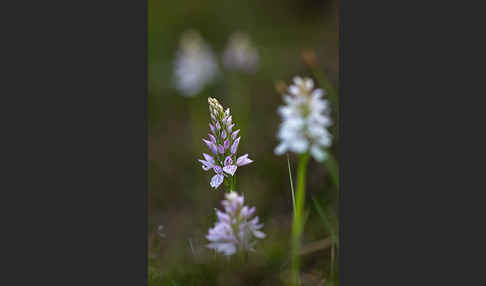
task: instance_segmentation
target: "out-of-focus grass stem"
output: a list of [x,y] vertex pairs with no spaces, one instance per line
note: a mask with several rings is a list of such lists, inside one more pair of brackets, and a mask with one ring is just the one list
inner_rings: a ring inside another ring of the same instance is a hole
[[290,159],[288,153],[287,154],[287,159],[288,165],[289,177],[291,190],[291,194],[293,206],[293,210],[294,216],[295,218],[296,212],[295,197],[294,193],[293,182],[291,170],[290,163]]
[[336,253],[336,249],[339,249],[338,231],[334,229],[334,228],[329,219],[328,216],[319,202],[314,198],[312,198],[315,208],[320,217],[324,224],[326,229],[329,231],[331,238],[332,244],[331,242],[330,257],[330,261],[329,278],[334,284],[335,278],[335,273]]
[[291,247],[291,255],[292,259],[291,266],[291,270],[290,285],[295,286],[300,285],[300,257],[301,239],[303,231],[304,221],[305,192],[306,186],[306,174],[309,157],[309,153],[305,153],[300,155],[298,166],[296,197],[296,203],[295,214],[293,220],[292,228]]
[[329,232],[330,233],[333,244],[339,246],[339,242],[337,234],[324,210],[320,203],[314,198],[312,198],[314,205],[315,208],[318,214],[326,228]]

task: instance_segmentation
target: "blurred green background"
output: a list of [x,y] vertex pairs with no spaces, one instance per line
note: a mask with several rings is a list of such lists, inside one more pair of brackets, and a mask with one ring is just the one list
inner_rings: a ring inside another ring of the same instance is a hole
[[[338,88],[339,58],[338,1],[257,0],[235,1],[226,0],[198,1],[187,0],[171,1],[149,0],[148,18],[149,126],[149,285],[283,285],[289,265],[289,243],[292,215],[292,205],[286,156],[277,156],[272,152],[278,143],[276,136],[280,121],[276,108],[284,102],[274,86],[281,79],[288,85],[294,75],[311,76],[318,87],[324,85],[315,75],[325,75],[334,86]],[[209,187],[210,173],[203,171],[198,160],[207,149],[200,138],[207,137],[209,117],[207,101],[208,96],[217,98],[225,108],[230,106],[236,127],[241,129],[240,155],[247,153],[255,162],[237,171],[239,192],[244,194],[246,203],[257,208],[257,214],[265,225],[263,230],[268,236],[256,245],[256,252],[250,254],[248,263],[242,265],[207,249],[205,235],[214,222],[214,208],[221,208],[220,202],[224,195],[223,188],[215,191]],[[260,56],[258,70],[253,74],[225,70],[220,63],[222,72],[216,81],[194,98],[183,97],[173,86],[173,66],[182,33],[189,29],[197,29],[218,57],[219,61],[232,33],[238,31],[248,33]],[[331,254],[338,252],[332,247],[321,247],[337,228],[338,193],[325,164],[311,160],[308,171],[306,208],[310,211],[305,228],[303,246],[310,251],[303,255],[303,285],[337,285],[337,258]],[[302,51],[311,49],[316,54],[318,63],[312,71],[301,58]],[[297,163],[296,157],[291,154],[290,159],[294,180]],[[332,154],[337,157],[336,141]]]

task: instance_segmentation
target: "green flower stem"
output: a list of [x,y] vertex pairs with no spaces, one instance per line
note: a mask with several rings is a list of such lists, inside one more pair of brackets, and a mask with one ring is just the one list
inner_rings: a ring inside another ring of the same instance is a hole
[[236,191],[235,188],[234,176],[232,176],[230,180],[229,178],[230,185],[229,183],[230,186],[229,187],[229,192],[234,191]]
[[305,153],[300,156],[298,167],[296,197],[296,204],[295,215],[293,219],[292,229],[291,246],[291,255],[292,259],[291,266],[291,271],[290,284],[293,286],[300,285],[300,259],[301,237],[303,232],[304,224],[304,205],[305,199],[306,177],[307,165],[309,158],[309,153]]

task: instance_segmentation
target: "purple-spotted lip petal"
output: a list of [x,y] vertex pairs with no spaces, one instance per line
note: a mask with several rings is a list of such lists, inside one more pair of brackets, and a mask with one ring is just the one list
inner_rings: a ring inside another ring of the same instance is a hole
[[217,142],[215,137],[211,134],[208,134],[209,137],[211,142],[214,143],[216,143]]
[[221,174],[223,172],[221,167],[217,165],[213,165],[213,169],[217,174]]
[[223,171],[231,175],[232,176],[233,176],[237,169],[237,166],[235,165],[228,165],[223,168]]
[[225,166],[232,165],[233,163],[233,161],[231,155],[229,157],[228,155],[225,159],[224,164]]
[[224,139],[226,138],[227,134],[225,130],[223,130],[221,134],[221,139],[225,140]]
[[224,177],[222,174],[217,174],[213,176],[210,183],[211,187],[216,188],[217,188],[223,183]]

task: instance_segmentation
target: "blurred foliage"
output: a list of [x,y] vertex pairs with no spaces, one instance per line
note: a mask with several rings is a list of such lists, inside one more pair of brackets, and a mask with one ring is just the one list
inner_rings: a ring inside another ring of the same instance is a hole
[[[149,148],[149,285],[283,285],[289,265],[289,239],[293,211],[286,156],[275,156],[273,150],[277,144],[276,135],[280,121],[277,110],[282,101],[275,89],[275,81],[282,80],[288,84],[294,75],[312,76],[319,87],[338,86],[338,38],[337,1],[293,0],[248,0],[244,1],[224,0],[199,1],[191,0],[167,1],[149,0],[148,46],[149,90],[148,106]],[[248,153],[255,162],[238,171],[238,188],[250,206],[257,206],[257,214],[265,224],[264,230],[268,237],[256,244],[256,252],[250,254],[248,263],[244,265],[217,255],[205,247],[207,230],[214,222],[214,208],[221,208],[222,190],[215,191],[209,188],[210,175],[202,170],[197,160],[206,149],[201,140],[208,133],[208,117],[207,96],[215,97],[232,110],[234,121],[241,130],[240,154]],[[236,31],[248,33],[260,53],[259,69],[254,75],[224,70],[219,79],[196,98],[184,98],[173,87],[173,63],[181,34],[188,29],[197,29],[215,52],[221,55],[231,34]],[[310,160],[308,173],[306,207],[310,210],[304,233],[304,245],[330,237],[334,231],[330,226],[337,227],[338,192],[326,165]],[[330,269],[331,251],[327,248],[303,256],[303,284],[308,285],[332,285]],[[302,60],[301,52],[309,48],[315,52],[317,62],[313,72]],[[290,162],[295,178],[296,156],[290,155]],[[320,210],[315,209],[311,197],[317,200]],[[335,145],[330,151],[337,158],[338,153]],[[157,229],[163,224],[163,236]],[[326,75],[326,82],[317,79]],[[323,215],[330,218],[324,222]]]

